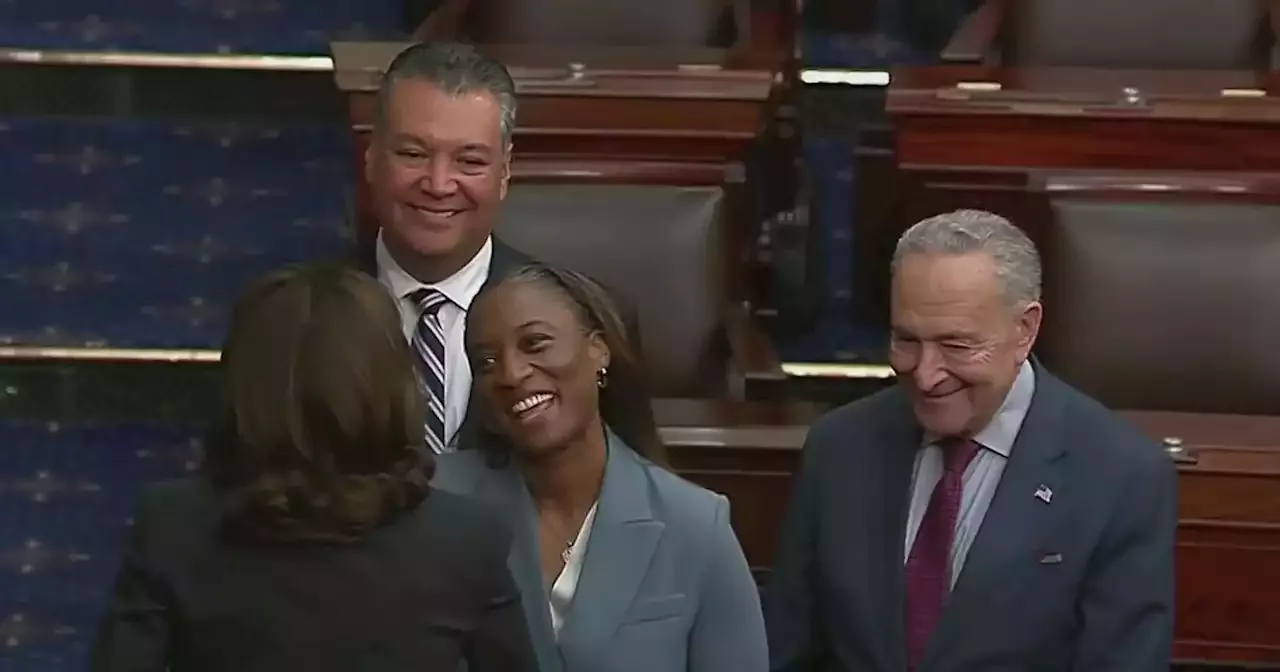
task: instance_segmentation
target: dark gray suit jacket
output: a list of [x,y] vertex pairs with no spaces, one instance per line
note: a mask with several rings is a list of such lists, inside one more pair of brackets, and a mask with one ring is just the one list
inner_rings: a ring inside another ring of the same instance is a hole
[[201,478],[194,477],[149,486],[143,495],[92,655],[93,672],[159,671],[188,672],[387,672],[453,670],[466,661],[471,672],[536,672],[538,668],[517,589],[505,565],[512,536],[500,518],[482,505],[447,492],[433,491],[420,506],[350,544],[272,544],[237,541],[224,534],[222,499]]
[[480,451],[463,451],[439,456],[434,486],[478,499],[505,513],[514,535],[509,567],[523,596],[524,608],[543,672],[765,672],[768,659],[758,591],[730,523],[728,499],[692,484],[640,457],[611,432],[606,472],[582,570],[570,610],[557,642],[550,619],[547,592],[540,569],[536,509],[523,478],[514,466],[496,469],[487,466]]
[[[1035,395],[990,506],[919,672],[986,672],[1040,670],[1084,672],[1167,672],[1170,665],[1173,623],[1176,474],[1172,461],[1140,431],[1037,366]],[[904,391],[895,387],[828,413],[811,429],[765,600],[772,667],[777,672],[901,672],[906,669],[904,540],[914,460],[923,438]],[[1053,492],[1049,503],[1035,496],[1042,486]]]

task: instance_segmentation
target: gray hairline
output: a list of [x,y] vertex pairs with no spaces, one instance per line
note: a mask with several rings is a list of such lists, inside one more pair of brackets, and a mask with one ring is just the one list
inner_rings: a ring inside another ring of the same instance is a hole
[[493,97],[500,109],[500,130],[504,153],[512,148],[518,104],[514,91],[506,91],[492,82],[486,82],[469,75],[464,75],[450,85],[446,85],[438,75],[428,72],[407,70],[387,73],[380,84],[377,96],[377,121],[376,128],[384,128],[386,114],[393,91],[399,83],[406,80],[418,80],[432,85],[454,98],[473,93],[484,93]]
[[990,212],[975,210],[958,210],[927,218],[910,227],[898,240],[893,256],[892,269],[895,274],[904,257],[915,254],[956,255],[983,253],[992,259],[996,276],[1002,294],[1010,308],[1020,309],[1031,303],[1040,301],[1042,296],[1042,270],[1039,254],[1034,244],[1024,232],[1005,218]]

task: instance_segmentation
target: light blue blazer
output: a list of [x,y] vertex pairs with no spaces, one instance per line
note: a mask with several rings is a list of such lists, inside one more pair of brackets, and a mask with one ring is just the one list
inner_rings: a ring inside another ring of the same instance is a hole
[[523,595],[525,613],[543,672],[767,672],[767,644],[758,591],[730,523],[728,499],[692,484],[640,457],[610,431],[604,481],[575,596],[557,642],[550,619],[547,587],[543,582],[539,562],[536,511],[523,477],[514,466],[498,469],[487,467],[480,452],[469,450],[439,456],[433,484],[440,489],[474,497],[491,504],[507,515],[515,537],[508,565]]

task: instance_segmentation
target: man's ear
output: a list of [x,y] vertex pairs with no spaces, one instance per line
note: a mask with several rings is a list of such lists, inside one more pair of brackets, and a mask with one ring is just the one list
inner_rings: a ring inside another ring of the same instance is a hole
[[504,156],[504,161],[502,169],[499,199],[505,199],[508,193],[511,174],[511,145],[508,145],[507,150]]
[[1016,344],[1019,362],[1024,361],[1028,358],[1037,338],[1042,323],[1043,313],[1043,305],[1038,301],[1032,301],[1024,307],[1018,316],[1016,325],[1017,331],[1017,340]]

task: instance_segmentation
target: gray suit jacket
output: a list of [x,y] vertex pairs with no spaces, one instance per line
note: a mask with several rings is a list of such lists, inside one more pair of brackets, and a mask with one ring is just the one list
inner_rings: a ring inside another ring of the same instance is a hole
[[[1029,670],[1088,672],[1167,672],[1170,666],[1174,591],[1174,543],[1177,518],[1176,473],[1172,462],[1156,444],[1118,417],[1037,366],[1035,394],[999,484],[919,672],[1021,672]],[[780,672],[900,672],[906,668],[904,540],[914,459],[923,437],[904,392],[895,387],[825,415],[810,431],[765,602],[773,670]]]
[[522,592],[525,611],[543,672],[762,672],[767,669],[766,638],[757,589],[730,523],[728,499],[687,482],[640,457],[611,432],[605,477],[575,597],[557,644],[550,621],[548,594],[539,565],[536,511],[524,480],[516,468],[490,469],[478,451],[463,451],[439,456],[434,486],[488,502],[507,515],[515,537],[508,566]]

